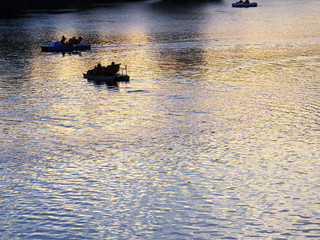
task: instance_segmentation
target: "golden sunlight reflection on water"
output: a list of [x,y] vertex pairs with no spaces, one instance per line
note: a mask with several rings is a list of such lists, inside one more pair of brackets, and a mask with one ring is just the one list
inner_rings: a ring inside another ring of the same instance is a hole
[[[175,7],[150,3],[131,3],[79,11],[55,14],[34,13],[20,19],[3,20],[0,29],[3,43],[0,47],[1,56],[0,99],[1,150],[0,183],[2,189],[0,213],[1,234],[7,239],[23,238],[98,239],[167,239],[278,238],[306,238],[319,235],[319,193],[317,184],[319,180],[319,99],[320,53],[319,42],[315,34],[319,29],[319,24],[311,25],[320,17],[306,5],[311,15],[298,11],[300,3],[293,1],[288,10],[280,1],[271,0],[255,9],[232,9],[228,1]],[[131,82],[110,86],[87,81],[81,75],[99,63],[106,65],[113,61],[127,66]],[[60,38],[62,34],[68,37],[82,35],[85,41],[93,43],[92,50],[75,54],[56,54],[40,52],[39,45]],[[17,48],[9,52],[4,46],[10,41]]]

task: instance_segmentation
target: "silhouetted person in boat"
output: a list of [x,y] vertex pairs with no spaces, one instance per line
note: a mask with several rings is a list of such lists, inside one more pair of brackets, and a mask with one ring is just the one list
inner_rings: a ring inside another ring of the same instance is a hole
[[77,44],[80,44],[82,40],[82,37],[79,37],[77,40]]
[[102,73],[103,68],[99,62],[96,67],[95,65],[94,72],[94,74],[99,75],[103,74]]
[[115,74],[119,71],[120,67],[120,64],[115,64],[113,61],[110,66],[109,64],[106,69],[108,74],[114,75]]
[[111,65],[111,69],[112,73],[114,73],[118,70],[117,69],[114,62],[112,62]]
[[60,41],[63,45],[65,45],[65,41],[66,39],[63,35]]
[[249,0],[245,0],[245,2],[243,2],[249,4],[250,3]]
[[243,3],[243,0],[241,0],[237,3]]
[[77,40],[74,36],[72,39],[71,37],[68,41],[68,43],[71,47],[73,44],[77,44]]

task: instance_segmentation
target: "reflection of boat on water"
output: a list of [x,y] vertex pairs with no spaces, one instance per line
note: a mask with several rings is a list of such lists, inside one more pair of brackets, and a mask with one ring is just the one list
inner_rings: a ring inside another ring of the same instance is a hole
[[63,44],[59,41],[53,41],[48,45],[42,45],[40,46],[43,52],[68,52],[79,51],[83,51],[90,50],[91,48],[91,44],[81,44],[83,43],[75,44]]
[[255,2],[250,3],[242,2],[235,2],[237,3],[232,3],[232,7],[242,7],[246,8],[251,7],[257,7],[258,4]]
[[114,64],[114,62],[111,63],[113,64],[106,66],[108,67],[101,66],[100,62],[94,69],[88,70],[87,73],[83,73],[83,77],[89,80],[99,82],[103,82],[107,84],[115,84],[119,82],[129,82],[129,78],[130,78],[127,74],[127,67],[126,67],[120,70],[126,71],[125,72],[125,74],[121,73],[122,74],[119,73],[120,69],[120,64]]

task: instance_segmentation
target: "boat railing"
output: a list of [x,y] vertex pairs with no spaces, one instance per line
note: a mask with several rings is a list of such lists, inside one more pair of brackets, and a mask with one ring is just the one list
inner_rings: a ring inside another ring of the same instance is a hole
[[[127,75],[127,65],[124,65],[126,66],[121,68],[121,73],[122,75]],[[124,74],[124,73],[125,73],[126,74]]]

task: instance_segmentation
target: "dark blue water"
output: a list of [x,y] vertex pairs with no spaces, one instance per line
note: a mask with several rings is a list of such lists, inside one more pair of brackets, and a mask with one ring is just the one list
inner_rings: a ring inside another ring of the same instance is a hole
[[[320,1],[260,0],[258,8],[240,9],[231,8],[230,0],[220,2],[204,2],[197,4],[167,5],[155,2],[113,4],[96,8],[30,12],[14,17],[0,19],[0,151],[0,239],[316,239],[320,237],[319,161],[320,157],[319,117],[320,103]],[[98,85],[83,78],[82,74],[99,62],[105,65],[113,61],[127,66],[131,81],[117,86]],[[42,53],[39,46],[62,37],[82,36],[85,42],[92,42],[93,50],[77,54]]]

